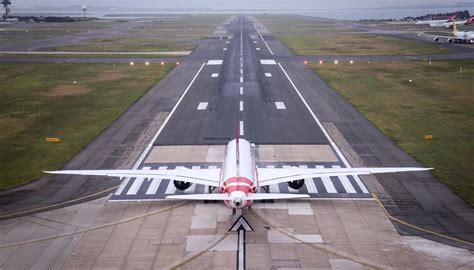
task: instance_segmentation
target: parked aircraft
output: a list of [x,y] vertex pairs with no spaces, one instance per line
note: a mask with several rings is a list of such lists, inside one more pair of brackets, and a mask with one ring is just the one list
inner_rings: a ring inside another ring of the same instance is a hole
[[457,25],[463,25],[465,26],[474,23],[474,16],[471,16],[471,17],[465,20],[459,21],[445,22],[430,23],[430,27],[444,27],[448,28],[452,27],[453,23],[454,23]]
[[418,25],[422,25],[427,24],[428,25],[440,23],[450,22],[454,21],[457,16],[457,14],[453,14],[453,15],[448,18],[449,19],[439,20],[429,20],[417,21],[414,23]]
[[[158,170],[77,170],[49,171],[45,173],[56,174],[83,175],[117,177],[157,178],[174,180],[175,187],[179,190],[185,190],[193,184],[202,184],[210,187],[210,193],[202,194],[172,195],[165,197],[169,199],[186,200],[207,200],[222,201],[228,206],[235,209],[249,206],[256,200],[269,200],[309,198],[307,194],[292,194],[260,192],[260,188],[281,183],[287,183],[290,188],[297,189],[303,187],[305,178],[357,175],[364,175],[380,173],[409,172],[430,170],[430,168],[402,167],[384,168],[337,168],[309,169],[296,167],[292,168],[257,168],[252,145],[246,140],[237,138],[227,144],[224,161],[221,169],[202,169],[198,170],[184,169]],[[211,193],[216,187],[219,193]]]

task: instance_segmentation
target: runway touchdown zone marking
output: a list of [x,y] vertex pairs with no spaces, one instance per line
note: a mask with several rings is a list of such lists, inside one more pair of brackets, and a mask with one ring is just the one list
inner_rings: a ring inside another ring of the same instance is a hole
[[197,110],[205,110],[207,108],[208,104],[208,102],[200,102],[197,108]]
[[222,65],[223,61],[224,60],[209,60],[207,63],[207,65]]
[[275,102],[275,105],[278,110],[286,110],[286,106],[285,106],[284,102]]
[[260,62],[262,65],[275,65],[277,64],[275,60],[271,59],[261,59]]

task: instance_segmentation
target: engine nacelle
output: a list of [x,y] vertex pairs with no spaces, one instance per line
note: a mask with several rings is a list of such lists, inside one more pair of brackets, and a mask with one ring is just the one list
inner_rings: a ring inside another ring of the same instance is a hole
[[303,187],[304,183],[304,179],[300,179],[302,180],[296,180],[287,182],[289,187],[293,189],[299,189]]
[[174,180],[173,183],[176,189],[183,191],[189,188],[192,184],[193,183],[182,181],[180,181]]
[[448,44],[449,43],[452,43],[454,41],[452,40],[454,39],[451,38],[447,39]]
[[434,39],[435,42],[438,42],[440,40],[438,39],[440,38],[436,37]]

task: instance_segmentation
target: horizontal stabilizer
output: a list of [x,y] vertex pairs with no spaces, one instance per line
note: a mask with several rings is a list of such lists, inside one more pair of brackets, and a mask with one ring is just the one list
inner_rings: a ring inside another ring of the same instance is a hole
[[247,199],[252,200],[269,200],[288,199],[310,198],[310,196],[306,194],[296,194],[278,193],[253,193],[248,195]]
[[166,199],[189,200],[209,200],[220,201],[231,200],[231,198],[226,194],[221,193],[217,193],[215,194],[199,194],[179,195],[172,195],[166,196]]
[[[269,193],[252,193],[248,194],[246,200],[271,200],[286,199],[290,199],[309,198],[310,196],[306,194],[291,194],[273,193],[275,194]],[[166,197],[167,199],[188,200],[211,200],[218,201],[233,200],[226,194],[222,194],[216,193],[218,194],[200,194],[178,195],[170,195]]]

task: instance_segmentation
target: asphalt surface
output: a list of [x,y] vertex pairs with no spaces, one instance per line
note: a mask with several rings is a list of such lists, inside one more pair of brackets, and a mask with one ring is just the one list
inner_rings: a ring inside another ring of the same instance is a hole
[[[158,138],[155,144],[210,143],[220,143],[234,134],[238,121],[244,121],[244,137],[259,143],[299,143],[324,143],[318,129],[309,120],[307,114],[282,76],[283,67],[315,114],[326,127],[330,127],[337,144],[346,144],[350,147],[342,152],[353,151],[356,155],[356,164],[360,166],[421,166],[374,126],[361,114],[300,61],[302,57],[295,57],[260,24],[247,15],[243,19],[244,47],[244,91],[254,91],[244,101],[244,113],[240,114],[236,97],[235,83],[240,77],[235,55],[239,53],[238,43],[230,43],[226,51],[208,45],[213,42],[222,42],[219,37],[212,38],[202,44],[161,82],[136,103],[118,120],[64,167],[69,169],[124,168],[133,167],[138,157],[163,121],[163,115],[169,113],[194,76],[207,60],[218,59],[225,60],[221,66],[205,66],[196,84],[183,101],[186,106],[181,106]],[[371,191],[377,194],[392,215],[413,224],[468,241],[474,242],[474,215],[471,208],[429,173],[404,174],[376,176],[382,188]],[[62,176],[46,182],[41,188],[36,187],[4,196],[0,200],[4,212],[11,212],[43,206],[76,198],[112,187],[118,183],[114,180],[98,181],[94,179]],[[401,234],[415,234],[454,245],[458,244],[429,235],[395,223]],[[257,45],[250,43],[254,21],[268,45],[262,44],[263,40],[257,37]],[[282,65],[280,69],[273,65],[263,66],[258,63],[259,59],[274,59]],[[240,26],[240,16],[227,26],[230,32],[237,31]],[[196,111],[200,102],[208,102],[209,110]],[[287,110],[275,110],[277,100],[282,100]],[[381,59],[388,56],[366,56],[372,59]],[[389,56],[393,59],[406,59],[406,56]],[[272,73],[272,81],[263,73]],[[98,59],[98,61],[114,61],[117,59]],[[179,128],[179,132],[168,128],[174,126]],[[212,73],[218,73],[218,78],[211,78]]]
[[[206,65],[179,107],[155,143],[157,145],[182,144],[186,145],[207,144],[225,144],[235,136],[235,132],[243,121],[242,137],[255,144],[329,144],[319,127],[314,124],[314,120],[292,87],[266,47],[262,40],[258,40],[258,35],[252,21],[242,16],[242,20],[234,20],[227,28],[227,36],[233,37],[227,40],[215,40],[214,48],[218,52],[213,54],[211,60],[223,61],[221,65]],[[196,110],[200,102],[209,103],[205,110]],[[276,102],[284,103],[285,109],[277,109]],[[270,64],[262,65],[260,60],[270,60]],[[243,52],[242,65],[240,65],[240,51],[241,47]]]

